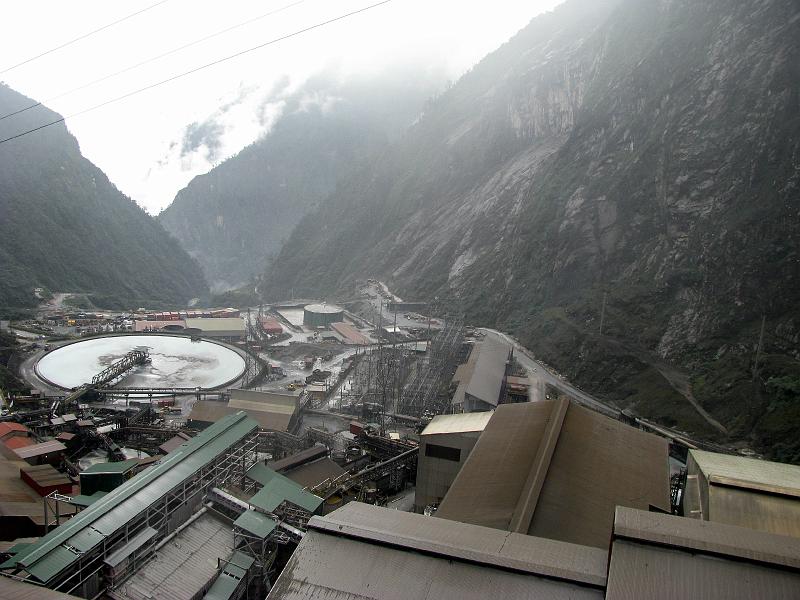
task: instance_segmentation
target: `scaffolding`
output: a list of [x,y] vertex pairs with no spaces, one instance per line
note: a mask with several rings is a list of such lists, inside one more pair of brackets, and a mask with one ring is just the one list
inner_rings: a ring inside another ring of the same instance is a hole
[[[188,521],[202,506],[211,488],[229,485],[245,486],[246,471],[256,463],[259,438],[257,424],[241,413],[224,418],[194,438],[179,452],[170,455],[158,465],[105,496],[0,567],[2,574],[55,590],[93,599],[121,582],[106,562],[113,553],[128,552],[130,560],[140,562],[147,558],[142,552],[152,551],[153,544],[137,546],[138,541],[145,533],[156,542],[164,539]],[[64,498],[53,498],[57,505]]]
[[463,342],[464,332],[463,315],[449,315],[444,318],[443,327],[430,339],[427,353],[424,360],[417,364],[414,378],[405,388],[400,401],[397,412],[414,417],[430,417],[447,412],[449,399],[445,392]]

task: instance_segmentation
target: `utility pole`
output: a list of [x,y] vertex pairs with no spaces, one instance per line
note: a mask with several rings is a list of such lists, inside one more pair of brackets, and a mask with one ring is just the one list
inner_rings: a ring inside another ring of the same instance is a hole
[[757,347],[755,360],[753,370],[753,382],[757,378],[758,366],[762,349],[763,339],[764,334],[765,330],[765,323],[766,317],[765,313],[762,317],[759,339]]
[[604,321],[606,305],[607,296],[607,292],[604,292],[602,303],[601,312],[601,316],[599,330],[599,336],[600,334],[602,337]]

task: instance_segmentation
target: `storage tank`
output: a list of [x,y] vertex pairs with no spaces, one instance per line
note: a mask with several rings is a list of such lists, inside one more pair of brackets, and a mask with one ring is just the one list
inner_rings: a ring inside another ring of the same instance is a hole
[[329,326],[332,323],[344,321],[344,313],[343,309],[335,305],[324,304],[311,304],[304,307],[304,311],[303,324],[308,327],[312,328]]

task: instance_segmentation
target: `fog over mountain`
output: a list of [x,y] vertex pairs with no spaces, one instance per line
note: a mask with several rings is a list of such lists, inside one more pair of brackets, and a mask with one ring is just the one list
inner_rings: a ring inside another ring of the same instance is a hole
[[[260,288],[267,299],[350,290],[357,279],[380,277],[411,300],[446,296],[463,305],[471,321],[508,329],[571,379],[635,412],[712,438],[742,440],[783,459],[800,460],[800,366],[798,362],[800,278],[800,215],[797,204],[800,182],[800,17],[796,3],[784,0],[745,3],[650,0],[570,1],[532,23],[473,69],[431,105],[407,135],[339,184],[335,192],[301,221],[268,269]],[[767,325],[759,364],[754,363],[762,318]]]
[[[270,127],[266,135],[206,174],[196,177],[159,216],[160,221],[201,264],[213,288],[220,291],[244,285],[262,271],[265,261],[272,260],[299,220],[334,190],[337,183],[348,175],[356,165],[384,149],[391,141],[400,138],[418,117],[426,101],[444,87],[446,78],[443,70],[404,66],[391,69],[383,74],[370,77],[348,76],[331,69],[310,79],[297,88],[287,77],[279,82],[256,106],[248,105],[260,127]],[[226,115],[238,105],[232,103],[222,107],[207,119],[190,125],[174,150],[190,160],[199,154],[209,160],[215,158],[226,130]]]

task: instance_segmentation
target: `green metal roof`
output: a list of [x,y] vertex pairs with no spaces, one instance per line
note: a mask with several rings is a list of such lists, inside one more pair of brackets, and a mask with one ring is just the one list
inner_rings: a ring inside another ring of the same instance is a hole
[[89,506],[104,496],[108,494],[108,492],[98,490],[90,495],[83,495],[81,494],[70,497],[70,498],[67,502],[72,505],[76,506],[85,507]]
[[285,500],[312,513],[316,511],[322,503],[322,499],[305,490],[299,485],[286,477],[271,470],[262,463],[258,463],[248,470],[247,476],[263,485],[262,489],[249,500],[250,505],[258,507],[268,512],[274,512]]
[[[189,477],[258,427],[257,423],[242,411],[220,419],[184,445],[168,455],[158,464],[140,473],[100,499],[63,525],[53,530],[27,549],[19,553],[18,563],[40,581],[46,582],[79,557],[64,546],[73,546],[86,552],[119,529]],[[91,532],[83,533],[91,527]]]
[[275,529],[277,525],[274,520],[264,515],[253,510],[248,510],[243,513],[234,521],[233,525],[242,529],[260,539],[266,539],[269,535]]
[[[33,576],[43,583],[48,581],[63,570],[74,563],[79,561],[80,555],[62,546],[58,546],[49,552],[41,559],[36,562],[35,566],[27,569]],[[20,557],[19,563],[23,563],[24,557]]]
[[81,475],[88,474],[113,473],[124,473],[136,467],[139,463],[139,461],[135,459],[129,459],[124,461],[99,463],[94,464],[80,473]]
[[232,597],[246,575],[247,571],[255,561],[255,559],[239,551],[235,551],[222,571],[204,597],[204,600],[228,600]]

